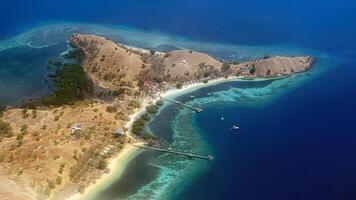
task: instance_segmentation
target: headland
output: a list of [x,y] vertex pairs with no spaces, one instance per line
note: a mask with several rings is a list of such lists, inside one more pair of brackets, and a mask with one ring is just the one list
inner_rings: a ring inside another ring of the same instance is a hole
[[2,187],[0,194],[6,199],[36,199],[40,198],[59,199],[85,199],[97,191],[115,178],[119,178],[128,162],[140,151],[131,145],[146,143],[153,145],[160,145],[160,139],[145,131],[143,125],[155,114],[162,103],[161,97],[173,96],[183,92],[214,84],[239,78],[276,78],[306,71],[312,66],[314,59],[308,56],[285,57],[279,56],[266,56],[260,59],[246,62],[231,62],[218,60],[204,53],[188,50],[176,50],[166,53],[131,47],[113,42],[103,37],[92,35],[74,34],[70,39],[71,49],[62,61],[49,61],[48,67],[51,80],[55,86],[54,92],[47,97],[29,100],[20,107],[7,107],[2,109],[0,121],[1,149],[0,185],[6,185],[10,183],[15,187]]

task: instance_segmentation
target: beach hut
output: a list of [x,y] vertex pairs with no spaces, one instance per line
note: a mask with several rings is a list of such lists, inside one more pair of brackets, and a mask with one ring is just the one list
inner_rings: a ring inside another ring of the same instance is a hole
[[117,130],[113,132],[114,136],[118,137],[123,136],[127,135],[126,134],[125,131],[121,128],[117,129]]
[[82,126],[79,124],[75,124],[77,125],[72,126],[72,133],[74,133],[76,131],[81,131],[82,130]]

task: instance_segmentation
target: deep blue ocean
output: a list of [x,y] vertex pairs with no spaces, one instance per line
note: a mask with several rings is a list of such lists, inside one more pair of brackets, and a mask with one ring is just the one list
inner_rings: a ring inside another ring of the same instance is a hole
[[[69,35],[75,32],[100,34],[119,42],[142,47],[159,49],[167,45],[204,51],[218,58],[243,60],[259,58],[266,54],[297,55],[311,55],[317,58],[317,62],[310,72],[280,80],[250,81],[235,81],[207,87],[181,95],[177,99],[203,108],[204,112],[197,114],[167,103],[148,127],[153,133],[169,141],[172,147],[207,154],[212,153],[216,158],[213,162],[209,162],[147,152],[142,153],[129,163],[128,168],[121,179],[92,198],[111,200],[117,198],[134,199],[205,199],[274,200],[356,200],[356,132],[355,128],[356,114],[356,39],[356,1],[348,0],[273,0],[269,1],[261,0],[155,0],[117,1],[69,0],[55,1],[1,0],[0,5],[0,104],[17,104],[21,99],[44,95],[50,90],[45,82],[47,60],[58,56],[67,49],[65,42]],[[237,123],[241,129],[234,133],[228,128]]]

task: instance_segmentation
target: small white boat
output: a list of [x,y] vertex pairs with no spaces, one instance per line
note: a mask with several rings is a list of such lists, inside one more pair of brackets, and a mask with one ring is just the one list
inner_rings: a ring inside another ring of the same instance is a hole
[[221,120],[224,120],[224,117],[222,115]]
[[238,130],[240,128],[238,126],[234,125],[233,125],[231,129],[234,130]]

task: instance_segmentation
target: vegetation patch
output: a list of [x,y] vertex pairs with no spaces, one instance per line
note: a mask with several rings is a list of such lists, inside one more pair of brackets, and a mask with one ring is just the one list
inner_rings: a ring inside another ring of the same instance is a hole
[[158,112],[158,108],[160,108],[156,105],[151,105],[146,108],[147,112],[152,113],[157,113]]
[[6,106],[4,106],[0,105],[0,117],[2,117],[4,112],[6,111]]
[[150,120],[150,116],[146,113],[147,114],[142,115],[140,118],[133,122],[132,129],[131,131],[136,135],[141,136],[142,134],[143,128],[146,122]]
[[254,75],[256,71],[256,67],[254,66],[252,66],[249,71],[251,75]]
[[106,109],[107,112],[112,113],[116,113],[117,111],[117,107],[113,106],[108,106]]
[[0,138],[4,138],[2,137],[8,138],[13,136],[13,132],[12,128],[9,123],[5,122],[4,122],[0,120]]
[[84,52],[79,49],[75,49],[70,51],[64,57],[64,58],[77,60],[73,63],[58,63],[54,72],[50,73],[48,76],[53,83],[54,89],[52,93],[46,97],[42,98],[32,99],[23,102],[23,107],[30,108],[35,108],[39,106],[44,105],[48,106],[50,105],[55,106],[59,106],[67,104],[72,104],[76,101],[83,100],[85,93],[93,93],[94,87],[92,81],[88,79],[84,70],[81,64],[84,56]]
[[163,106],[164,102],[163,100],[158,100],[156,103],[157,106]]

